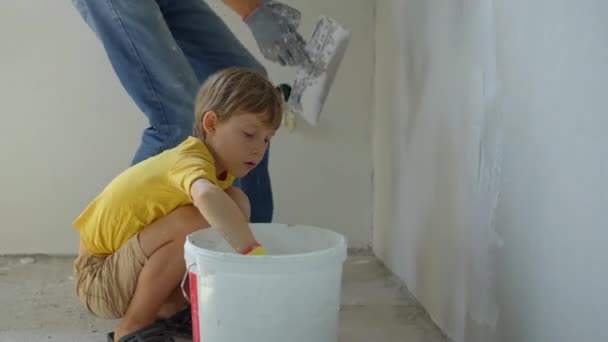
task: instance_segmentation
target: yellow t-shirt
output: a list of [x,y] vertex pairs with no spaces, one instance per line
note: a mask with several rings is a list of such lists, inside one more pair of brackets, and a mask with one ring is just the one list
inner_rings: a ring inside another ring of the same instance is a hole
[[206,145],[200,140],[194,137],[189,137],[179,145],[130,167],[115,178],[88,206],[73,223],[74,227],[79,230],[81,239],[89,251],[96,255],[108,255],[113,253],[131,237],[157,219],[165,216],[178,207],[193,204],[189,190],[196,179],[205,178],[224,189],[232,185],[235,177],[228,175],[222,180],[217,180],[214,160]]

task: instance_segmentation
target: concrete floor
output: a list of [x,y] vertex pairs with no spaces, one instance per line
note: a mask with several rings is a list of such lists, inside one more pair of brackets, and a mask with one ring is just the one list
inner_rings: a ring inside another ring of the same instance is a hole
[[[0,338],[1,342],[26,341],[30,342],[43,341],[95,341],[106,342],[106,332],[113,330],[115,322],[97,319],[85,312],[78,302],[73,290],[73,279],[71,275],[71,258],[63,257],[34,257],[35,263],[22,263],[20,257],[0,257]],[[390,273],[376,258],[367,256],[352,256],[345,262],[340,325],[340,342],[437,342],[446,340],[424,311],[393,279]]]

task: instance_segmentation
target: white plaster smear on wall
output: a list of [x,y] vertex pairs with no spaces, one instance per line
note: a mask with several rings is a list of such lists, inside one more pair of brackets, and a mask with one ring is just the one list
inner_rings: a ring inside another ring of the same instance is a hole
[[608,238],[608,179],[606,93],[608,47],[606,43],[608,2],[441,0],[377,1],[377,16],[374,139],[374,250],[407,285],[439,325],[455,342],[516,342],[595,341],[608,340],[605,322],[608,297],[606,293],[608,254],[604,245]]
[[[502,113],[497,96],[499,85],[496,66],[496,32],[494,18],[493,1],[472,1],[467,9],[472,15],[470,19],[473,24],[472,45],[479,54],[478,65],[478,74],[473,73],[471,88],[472,99],[470,106],[472,113],[481,112],[480,118],[474,117],[474,122],[478,122],[479,134],[474,134],[479,147],[478,163],[479,167],[472,210],[470,214],[473,219],[470,226],[474,231],[470,233],[469,248],[473,253],[470,262],[468,295],[467,302],[469,318],[478,324],[486,325],[494,331],[497,325],[499,312],[496,297],[495,250],[502,246],[502,240],[496,232],[496,213],[501,189],[503,153],[503,137],[501,117]],[[481,100],[475,95],[481,93]],[[464,337],[464,331],[458,335]]]
[[[396,112],[392,145],[399,163],[395,206],[394,211],[398,225],[397,238],[389,241],[389,249],[400,255],[394,261],[396,269],[405,270],[406,283],[425,305],[431,304],[431,313],[455,339],[464,339],[467,312],[473,322],[495,328],[498,320],[498,307],[494,299],[495,281],[492,253],[501,243],[495,231],[495,213],[500,187],[501,141],[496,135],[500,117],[495,98],[496,74],[492,37],[480,34],[492,26],[492,22],[482,20],[483,16],[475,4],[469,4],[473,11],[467,13],[460,4],[434,1],[426,4],[419,2],[396,2],[392,11],[394,30],[401,33],[399,56],[406,57],[395,66],[397,77],[394,89],[403,91],[395,97],[396,102],[393,108]],[[441,303],[442,310],[433,310],[433,302]]]

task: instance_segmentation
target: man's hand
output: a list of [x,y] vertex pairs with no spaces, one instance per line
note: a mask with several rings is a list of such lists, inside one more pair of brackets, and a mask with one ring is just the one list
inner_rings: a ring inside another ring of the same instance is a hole
[[270,0],[261,0],[258,7],[245,17],[244,21],[249,27],[261,51],[265,58],[283,65],[305,65],[309,63],[309,58],[305,48],[306,43],[297,30],[300,19],[300,12],[293,8],[278,2]]
[[299,28],[301,17],[300,11],[290,6],[283,3],[272,0],[260,0],[259,2],[265,5],[271,9],[278,15],[284,17],[293,28],[297,30]]

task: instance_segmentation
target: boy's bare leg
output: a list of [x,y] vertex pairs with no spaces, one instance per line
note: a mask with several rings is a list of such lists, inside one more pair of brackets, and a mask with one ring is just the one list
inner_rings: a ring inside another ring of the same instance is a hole
[[[171,317],[176,313],[180,311],[185,308],[188,303],[184,297],[182,291],[180,287],[176,288],[170,296],[160,308],[156,318],[159,319],[167,319]],[[189,291],[188,281],[186,281],[184,290],[188,293]]]
[[[115,332],[115,342],[123,336],[153,323],[159,314],[170,316],[178,310],[186,301],[175,292],[181,290],[179,285],[186,270],[183,249],[186,236],[195,231],[209,227],[210,226],[194,206],[187,206],[177,209],[168,215],[154,222],[148,227],[139,233],[139,242],[148,259],[140,273],[134,295],[128,307],[124,317],[120,320]],[[250,216],[250,207],[246,195],[241,191],[235,188],[225,190],[237,204],[246,216]],[[175,309],[173,313],[169,312],[172,305]]]
[[[167,319],[183,309],[189,302],[184,298],[182,289],[178,286],[173,292],[168,299],[162,306],[157,315],[157,319]],[[226,193],[235,201],[248,220],[250,219],[250,214],[251,210],[249,201],[246,195],[242,191],[234,187],[226,189]],[[184,285],[184,290],[187,294],[189,291],[189,283],[187,280]]]

